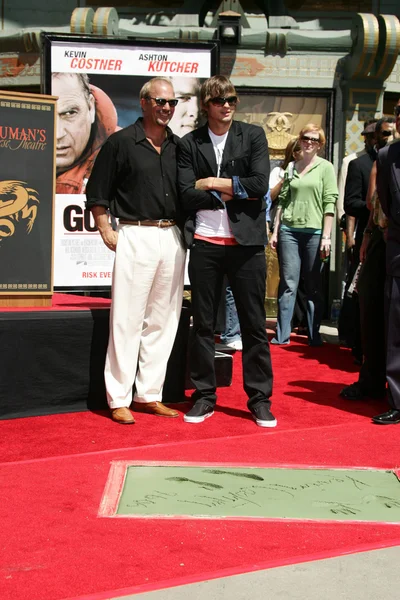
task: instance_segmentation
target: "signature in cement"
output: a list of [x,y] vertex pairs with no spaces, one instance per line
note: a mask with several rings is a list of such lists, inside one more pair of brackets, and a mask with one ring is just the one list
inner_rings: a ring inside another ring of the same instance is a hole
[[[268,483],[268,478],[252,473],[237,471],[229,471],[222,469],[208,468],[201,471],[207,475],[222,476],[230,475],[236,477],[246,478],[258,483],[243,486],[234,491],[224,490],[224,486],[219,483],[179,476],[166,477],[165,481],[173,482],[182,486],[186,494],[156,490],[137,499],[132,500],[126,505],[130,508],[146,508],[157,505],[161,506],[170,499],[178,502],[210,508],[223,507],[234,509],[248,505],[252,505],[261,508],[267,505],[269,501],[279,501],[279,497],[288,496],[295,501],[301,492],[318,488],[324,491],[336,484],[353,485],[358,491],[373,487],[355,476],[347,474],[341,476],[335,475],[317,480],[294,485],[274,483]],[[400,501],[389,497],[371,494],[365,496],[357,503],[342,502],[328,499],[311,501],[313,506],[327,509],[330,513],[340,515],[357,515],[362,512],[362,504],[378,503],[387,508],[400,508]],[[189,493],[190,486],[206,490],[208,494],[196,493]]]
[[210,508],[218,506],[225,506],[230,505],[236,507],[248,505],[254,505],[258,507],[263,505],[250,499],[251,497],[256,495],[257,492],[249,487],[243,487],[235,492],[228,492],[227,494],[220,496],[207,495],[195,494],[192,499],[179,499],[178,502],[202,505]]
[[135,499],[130,501],[130,503],[127,503],[127,507],[132,508],[137,508],[141,507],[143,508],[147,508],[152,505],[157,505],[161,501],[169,500],[167,499],[170,498],[175,497],[179,494],[175,493],[170,493],[162,492],[155,489],[153,492],[144,496],[140,499]]

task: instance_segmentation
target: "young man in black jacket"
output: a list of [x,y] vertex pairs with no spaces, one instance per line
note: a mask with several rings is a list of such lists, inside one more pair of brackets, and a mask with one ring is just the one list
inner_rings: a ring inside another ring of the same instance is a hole
[[276,420],[270,411],[272,388],[272,369],[267,335],[264,303],[265,293],[266,267],[264,247],[267,243],[265,202],[264,197],[268,190],[269,168],[268,146],[264,131],[259,127],[232,120],[238,100],[234,86],[226,77],[215,76],[205,81],[201,89],[201,107],[207,118],[206,125],[186,135],[178,143],[178,181],[183,207],[187,212],[185,236],[190,252],[189,273],[192,289],[193,321],[194,332],[191,350],[191,378],[196,390],[194,394],[195,405],[184,417],[185,422],[198,423],[213,415],[216,398],[216,383],[214,365],[214,333],[217,309],[225,273],[228,278],[235,300],[242,332],[244,389],[248,397],[248,407],[258,426],[275,427]]

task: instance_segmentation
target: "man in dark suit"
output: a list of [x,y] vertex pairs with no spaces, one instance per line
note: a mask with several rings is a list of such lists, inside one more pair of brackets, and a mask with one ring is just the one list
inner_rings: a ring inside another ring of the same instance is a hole
[[[383,331],[383,310],[382,306],[383,298],[384,272],[382,274],[382,263],[385,259],[385,244],[379,227],[373,223],[372,215],[367,205],[367,194],[373,162],[377,155],[370,152],[353,161],[355,169],[351,171],[349,166],[349,176],[353,179],[346,182],[346,193],[349,189],[347,200],[354,215],[359,209],[360,218],[357,225],[356,254],[356,267],[360,261],[360,247],[365,236],[372,236],[368,258],[361,271],[358,282],[358,292],[353,299],[353,317],[357,325],[355,329],[360,336],[360,343],[364,357],[358,381],[346,387],[341,391],[340,395],[350,400],[358,400],[368,397],[384,397],[386,389]],[[383,148],[393,135],[394,121],[393,117],[383,117],[376,124],[375,129],[377,149]],[[356,194],[356,182],[364,198]],[[364,211],[367,216],[367,223],[364,219]]]
[[224,276],[226,274],[235,299],[241,328],[243,348],[243,370],[244,388],[248,398],[248,407],[256,423],[263,427],[275,427],[276,420],[270,411],[272,388],[272,369],[267,335],[264,303],[265,293],[266,267],[264,247],[267,243],[265,195],[268,189],[269,171],[268,147],[264,131],[259,127],[239,122],[233,120],[238,100],[234,86],[226,77],[215,76],[205,81],[201,89],[201,107],[207,118],[206,125],[188,134],[180,140],[178,155],[178,180],[183,206],[187,213],[185,236],[190,251],[189,274],[192,288],[193,330],[191,353],[191,377],[195,388],[193,408],[183,417],[186,422],[198,423],[213,415],[216,398],[216,383],[214,365],[214,334],[216,317]]
[[[373,418],[374,422],[380,424],[400,424],[400,282],[400,142],[395,142],[379,151],[377,161],[377,193],[383,210],[388,220],[386,256],[386,268],[387,272],[385,290],[385,307],[387,347],[386,362],[386,374],[388,386],[388,397],[390,410]],[[396,129],[400,134],[400,105],[395,108],[396,122]]]
[[[357,295],[348,298],[347,292],[351,284],[359,264],[359,253],[363,237],[364,230],[368,221],[369,213],[366,202],[370,172],[376,156],[376,149],[371,145],[363,155],[350,162],[346,180],[344,198],[344,210],[348,221],[352,221],[349,217],[355,218],[355,240],[350,252],[344,299],[339,322],[339,337],[345,340],[347,345],[352,348],[353,355],[358,363],[362,362],[361,334],[360,329],[360,313]],[[366,128],[366,135],[372,135],[375,131],[375,122]],[[346,317],[352,317],[346,321]]]
[[[354,262],[358,267],[359,259],[359,251],[363,237],[363,233],[369,218],[369,211],[367,207],[366,200],[370,174],[372,169],[373,163],[376,158],[376,152],[375,148],[369,148],[367,152],[358,158],[350,162],[346,181],[344,203],[345,214],[356,218],[355,246],[354,247]],[[371,127],[377,127],[374,123]]]
[[369,125],[366,129],[368,134],[374,127],[376,139],[376,146],[367,148],[365,154],[350,162],[346,180],[344,204],[344,209],[347,215],[352,216],[356,218],[356,228],[354,253],[357,266],[359,261],[359,252],[363,238],[363,234],[369,218],[369,211],[366,202],[370,174],[377,155],[377,151],[385,146],[388,139],[393,135],[394,123],[394,117],[383,117],[373,124]]

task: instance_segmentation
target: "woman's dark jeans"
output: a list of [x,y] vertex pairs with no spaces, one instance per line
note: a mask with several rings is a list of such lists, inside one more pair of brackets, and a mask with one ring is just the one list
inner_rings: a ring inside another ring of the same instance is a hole
[[322,344],[319,332],[322,313],[321,274],[323,264],[319,253],[321,234],[298,232],[282,229],[279,233],[278,247],[280,280],[278,291],[278,313],[276,337],[271,342],[278,344],[286,344],[290,343],[291,325],[300,275],[304,281],[307,310],[308,337],[310,345],[318,345]]

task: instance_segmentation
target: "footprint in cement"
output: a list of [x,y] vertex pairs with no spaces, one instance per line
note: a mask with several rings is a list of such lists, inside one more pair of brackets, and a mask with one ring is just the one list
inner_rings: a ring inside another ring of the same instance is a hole
[[227,471],[223,470],[213,469],[206,469],[202,472],[218,475],[231,475],[237,477],[242,477],[247,478],[258,481],[264,481],[264,478],[260,476],[255,474],[245,473]]

